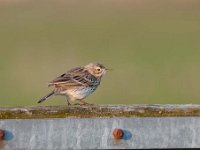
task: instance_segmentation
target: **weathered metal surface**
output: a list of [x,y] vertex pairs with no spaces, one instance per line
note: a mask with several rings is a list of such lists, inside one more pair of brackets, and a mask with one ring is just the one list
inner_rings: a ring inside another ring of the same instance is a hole
[[[3,150],[26,149],[34,150],[41,149],[51,150],[58,149],[93,149],[138,148],[200,148],[200,117],[158,117],[154,118],[150,117],[135,118],[60,118],[38,119],[10,119],[0,120],[0,127],[6,131],[6,139],[0,145]],[[124,130],[125,136],[120,140],[115,140],[112,135],[114,128],[120,128]]]
[[[31,149],[35,150],[40,149],[93,149],[101,148],[99,149],[122,148],[200,148],[200,105],[194,105],[188,104],[186,105],[105,105],[83,106],[44,106],[36,107],[38,106],[28,107],[0,107],[0,129],[4,130],[4,135],[3,140],[0,140],[0,149],[10,150],[15,149]],[[115,128],[122,129],[123,133],[118,139],[118,133],[113,132]],[[113,135],[116,136],[114,140]]]
[[24,118],[28,119],[37,118],[58,118],[75,117],[84,118],[105,117],[159,117],[190,116],[200,116],[200,105],[194,105],[189,104],[185,105],[104,105],[82,106],[43,106],[37,107],[39,106],[25,107],[0,107],[0,119],[5,119]]

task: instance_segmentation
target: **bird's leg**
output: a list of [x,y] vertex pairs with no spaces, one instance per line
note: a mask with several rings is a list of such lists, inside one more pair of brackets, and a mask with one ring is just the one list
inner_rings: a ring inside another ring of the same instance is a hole
[[68,105],[68,106],[72,104],[70,103],[68,98],[66,97]]
[[71,104],[67,98],[68,107],[70,104],[71,106]]
[[69,102],[69,98],[66,94],[65,96],[67,101],[68,106],[72,104]]

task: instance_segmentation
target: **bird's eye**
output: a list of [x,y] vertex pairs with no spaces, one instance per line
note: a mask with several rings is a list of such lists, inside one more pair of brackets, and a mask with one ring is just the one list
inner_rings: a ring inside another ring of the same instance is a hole
[[99,68],[97,68],[97,71],[100,72],[102,70]]

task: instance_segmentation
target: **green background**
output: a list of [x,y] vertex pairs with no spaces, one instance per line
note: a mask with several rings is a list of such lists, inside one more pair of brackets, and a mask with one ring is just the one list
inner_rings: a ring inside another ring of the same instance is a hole
[[[32,105],[38,105],[37,100],[53,89],[47,87],[47,83],[56,77],[73,67],[85,65],[91,62],[99,62],[114,70],[108,72],[97,91],[85,100],[90,103],[103,104],[162,103],[200,103],[200,1],[198,0],[98,0],[43,0],[39,1],[33,0],[10,0],[12,1],[1,0],[0,6],[0,106],[7,106]],[[65,97],[57,96],[50,99],[40,105],[61,105],[66,104]]]

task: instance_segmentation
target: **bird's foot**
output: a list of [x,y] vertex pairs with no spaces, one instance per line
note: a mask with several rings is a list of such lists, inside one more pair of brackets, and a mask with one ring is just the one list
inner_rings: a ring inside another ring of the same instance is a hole
[[88,103],[84,101],[83,100],[81,105],[86,105],[91,106],[95,104]]
[[73,104],[76,105],[85,106],[87,105],[90,106],[95,104],[88,103],[84,101],[78,100],[79,103]]

